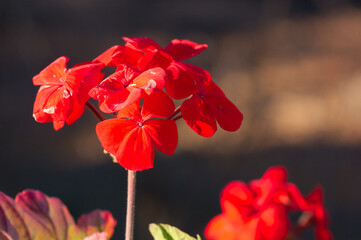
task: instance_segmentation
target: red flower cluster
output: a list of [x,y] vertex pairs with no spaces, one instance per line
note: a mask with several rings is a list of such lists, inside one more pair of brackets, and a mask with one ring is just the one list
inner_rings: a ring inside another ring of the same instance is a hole
[[103,79],[104,74],[100,72],[104,66],[103,64],[99,63],[82,64],[70,69],[66,69],[67,57],[60,57],[43,70],[33,78],[33,85],[41,85],[34,104],[33,115],[36,121],[44,123],[53,121],[54,129],[57,130],[63,127],[65,122],[69,125],[77,120],[83,113],[85,104],[90,97],[87,93]]
[[[33,78],[34,85],[41,85],[34,106],[34,118],[40,122],[53,122],[55,130],[62,128],[65,122],[70,125],[81,116],[85,106],[90,97],[98,100],[100,110],[106,113],[113,113],[116,118],[103,121],[97,125],[96,132],[105,150],[115,156],[116,160],[124,167],[131,170],[145,170],[153,167],[154,148],[166,154],[173,154],[178,142],[177,128],[174,121],[183,117],[188,126],[198,134],[205,137],[210,137],[216,132],[218,123],[220,127],[228,131],[236,131],[242,123],[243,115],[212,80],[210,74],[203,69],[183,61],[197,55],[207,48],[207,44],[199,44],[186,40],[174,39],[164,48],[149,38],[132,38],[124,37],[125,45],[115,45],[90,62],[79,64],[68,70],[64,67],[68,60],[65,56],[58,59]],[[100,72],[104,67],[116,67],[116,71],[103,80],[104,74]],[[176,110],[171,98],[178,100],[187,98]]]
[[[333,240],[332,235],[328,228],[328,217],[322,202],[322,191],[320,187],[316,187],[306,199],[294,184],[287,182],[287,172],[285,168],[281,167],[273,167],[268,169],[261,179],[251,181],[248,185],[240,181],[234,181],[228,184],[223,190],[221,194],[221,201],[222,213],[211,220],[205,230],[205,238],[212,240],[277,240],[290,239],[310,226],[315,226],[315,235],[318,240]],[[301,217],[297,224],[291,228],[291,223],[288,217],[289,212],[302,211]]]

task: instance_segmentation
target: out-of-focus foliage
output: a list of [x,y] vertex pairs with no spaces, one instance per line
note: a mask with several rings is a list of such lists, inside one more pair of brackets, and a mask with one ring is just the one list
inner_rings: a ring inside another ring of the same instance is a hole
[[43,239],[50,240],[82,240],[89,235],[89,239],[110,239],[113,233],[116,222],[109,211],[96,210],[87,214],[83,214],[79,219],[76,225],[66,206],[57,198],[48,196],[39,191],[31,190],[25,190],[17,195],[14,200],[0,191],[0,240],[39,240]]

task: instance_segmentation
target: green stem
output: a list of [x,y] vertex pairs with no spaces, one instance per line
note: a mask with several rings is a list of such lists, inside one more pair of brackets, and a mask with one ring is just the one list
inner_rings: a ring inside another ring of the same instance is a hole
[[125,234],[125,240],[133,240],[134,225],[134,221],[135,199],[135,195],[136,175],[136,171],[128,170],[128,182],[127,201],[126,221]]

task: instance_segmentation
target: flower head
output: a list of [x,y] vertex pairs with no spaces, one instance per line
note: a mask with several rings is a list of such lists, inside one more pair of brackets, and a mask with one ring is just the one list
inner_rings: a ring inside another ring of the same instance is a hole
[[222,213],[211,220],[205,230],[205,235],[207,239],[214,240],[281,240],[285,238],[288,232],[289,222],[286,212],[286,208],[279,204],[271,204],[260,210],[254,209],[252,204],[253,200],[252,192],[248,189],[247,185],[239,181],[235,181],[228,184],[222,192],[221,195],[221,201]]
[[[310,226],[315,226],[315,231],[316,239],[321,240],[333,240],[332,234],[328,228],[328,217],[322,203],[322,192],[319,186],[305,199],[295,185],[287,182],[287,173],[286,168],[279,166],[269,168],[261,178],[251,181],[248,185],[240,181],[234,181],[229,184],[222,190],[220,204],[221,202],[222,213],[211,220],[208,224],[205,230],[205,235],[207,239],[214,240],[283,240],[290,236],[295,236]],[[295,210],[303,212],[296,226],[291,229],[288,213]]]
[[97,124],[96,131],[98,137],[105,150],[115,156],[116,160],[126,169],[139,171],[148,169],[153,167],[154,153],[154,148],[168,155],[172,155],[178,143],[178,136],[176,124],[173,120],[165,119],[173,114],[175,106],[172,100],[162,91],[157,91],[144,98],[143,106],[139,107],[139,100],[118,112],[118,117],[115,119],[106,120]]
[[70,69],[66,69],[67,57],[60,57],[48,66],[33,78],[33,85],[41,85],[34,103],[33,115],[36,121],[44,123],[47,122],[53,122],[54,129],[57,130],[63,127],[65,122],[69,125],[78,119],[82,114],[84,110],[84,105],[90,97],[88,94],[89,90],[98,84],[103,78],[104,74],[100,72],[105,65],[101,63],[82,64]]

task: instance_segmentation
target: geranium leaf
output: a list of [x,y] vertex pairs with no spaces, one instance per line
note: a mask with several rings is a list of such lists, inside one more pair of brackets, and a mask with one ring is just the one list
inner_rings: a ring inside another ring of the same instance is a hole
[[107,237],[108,234],[105,232],[97,232],[93,234],[92,235],[85,238],[84,240],[105,240],[109,239]]
[[[85,232],[87,236],[89,236],[93,234],[102,232],[106,233],[106,239],[111,239],[109,238],[113,235],[115,224],[116,226],[116,221],[112,216],[110,212],[106,211],[99,210],[95,210],[90,213],[86,214],[84,214],[79,218],[77,222],[80,229],[81,229]],[[95,238],[93,239],[97,239],[99,238]]]
[[198,235],[197,234],[197,239],[192,237],[186,233],[183,232],[177,228],[167,224],[155,224],[153,223],[149,225],[149,229],[154,239],[155,240],[201,240],[200,236]]
[[76,225],[66,206],[57,198],[47,196],[39,191],[31,190],[27,190],[18,194],[15,199],[15,202],[29,230],[32,239],[42,238],[45,239],[49,239],[66,240],[67,238],[68,228],[72,225]]
[[0,240],[14,240],[10,235],[5,232],[1,230],[0,231]]
[[107,240],[112,236],[116,222],[113,218],[110,212],[106,211],[96,210],[88,214],[85,214],[78,220],[80,226],[76,225],[66,206],[62,203],[60,199],[53,197],[49,197],[40,191],[32,190],[27,190],[18,194],[14,200],[3,193],[0,192],[0,240],[82,240],[86,239],[93,240]]
[[0,226],[4,232],[8,234],[13,238],[16,240],[18,239],[25,240],[31,240],[29,232],[25,223],[23,219],[16,208],[14,200],[9,197],[6,195],[0,192],[0,219],[5,219],[5,221],[2,221],[3,225],[4,226]]

